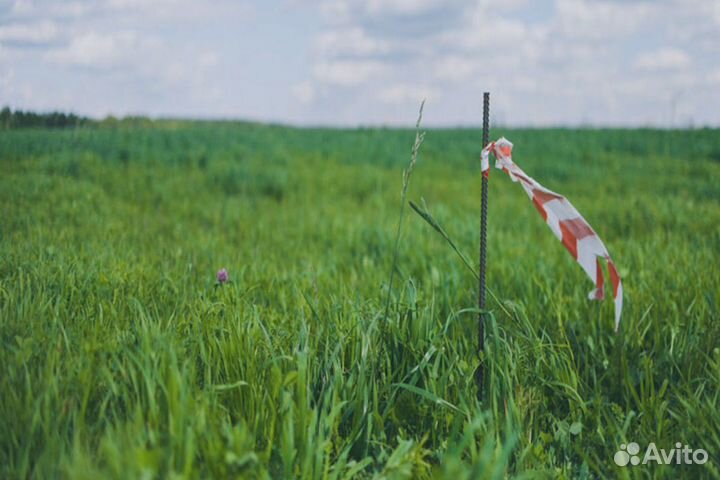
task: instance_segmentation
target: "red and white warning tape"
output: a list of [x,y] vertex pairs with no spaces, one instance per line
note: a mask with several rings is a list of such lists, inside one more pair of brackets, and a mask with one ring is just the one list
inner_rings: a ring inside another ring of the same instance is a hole
[[621,279],[613,262],[604,244],[589,224],[565,197],[544,187],[524,172],[512,159],[513,144],[505,138],[500,139],[487,145],[482,151],[481,160],[483,176],[489,176],[489,156],[491,152],[496,158],[496,167],[505,171],[514,182],[519,182],[554,234],[563,244],[595,284],[596,288],[589,293],[589,298],[599,300],[604,299],[604,279],[599,259],[603,258],[607,261],[615,305],[615,331],[619,328],[623,299],[623,295]]

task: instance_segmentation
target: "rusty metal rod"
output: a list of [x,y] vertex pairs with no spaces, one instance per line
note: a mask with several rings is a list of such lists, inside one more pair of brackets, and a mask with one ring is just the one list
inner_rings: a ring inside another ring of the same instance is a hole
[[[478,307],[480,311],[478,317],[478,349],[479,363],[476,375],[478,386],[478,399],[482,402],[484,395],[484,382],[485,372],[483,355],[485,347],[485,322],[486,316],[484,312],[486,305],[486,275],[487,253],[487,222],[488,200],[488,175],[482,174],[481,199],[480,249],[479,262],[479,277],[478,300]],[[485,148],[489,142],[489,92],[484,92],[483,99],[483,118],[482,147]]]

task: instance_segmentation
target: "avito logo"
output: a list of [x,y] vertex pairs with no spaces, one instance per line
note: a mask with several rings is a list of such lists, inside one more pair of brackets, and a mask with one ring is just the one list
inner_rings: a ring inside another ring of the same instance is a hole
[[680,442],[676,443],[674,448],[667,451],[663,449],[658,449],[655,443],[651,442],[646,449],[642,458],[639,455],[640,451],[640,447],[638,443],[632,442],[627,444],[621,444],[619,449],[614,456],[614,460],[617,465],[623,467],[629,464],[633,466],[641,464],[646,465],[650,463],[665,465],[675,464],[679,465],[684,464],[696,464],[700,465],[705,464],[708,460],[708,453],[703,449],[691,449],[688,445],[684,445]]

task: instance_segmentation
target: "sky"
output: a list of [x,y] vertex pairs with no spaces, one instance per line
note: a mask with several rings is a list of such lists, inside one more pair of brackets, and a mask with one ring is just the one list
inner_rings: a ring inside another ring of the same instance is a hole
[[413,125],[421,99],[426,99],[424,123],[430,126],[479,125],[482,118],[482,92],[490,91],[492,123],[513,126],[720,126],[720,0],[265,0],[0,0],[0,105],[39,111],[62,110],[95,117],[134,115],[161,117],[227,118],[306,125]]

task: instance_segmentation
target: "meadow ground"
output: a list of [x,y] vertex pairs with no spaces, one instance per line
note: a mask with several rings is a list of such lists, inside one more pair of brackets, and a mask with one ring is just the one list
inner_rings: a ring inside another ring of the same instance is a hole
[[[491,176],[488,285],[501,301],[492,302],[487,344],[487,399],[476,402],[476,281],[445,241],[411,210],[406,210],[389,310],[385,308],[399,212],[403,168],[408,164],[414,131],[297,129],[242,123],[200,123],[165,121],[63,130],[21,130],[0,133],[0,478],[454,478],[686,478],[720,477],[720,323],[720,131],[494,130],[515,142],[515,159],[530,175],[569,198],[604,239],[624,279],[625,309],[619,334],[613,334],[613,303],[586,300],[592,285],[538,215],[520,187],[496,170]],[[477,263],[479,211],[479,134],[477,130],[429,130],[409,186],[408,200],[421,201],[465,253]],[[678,442],[708,451],[706,465],[617,467],[612,458],[622,443],[633,442],[670,450]],[[231,283],[215,286],[215,271],[227,267]]]

